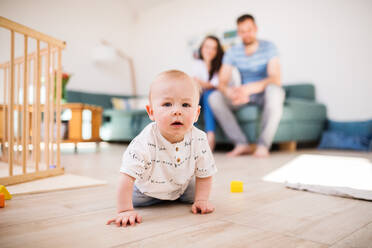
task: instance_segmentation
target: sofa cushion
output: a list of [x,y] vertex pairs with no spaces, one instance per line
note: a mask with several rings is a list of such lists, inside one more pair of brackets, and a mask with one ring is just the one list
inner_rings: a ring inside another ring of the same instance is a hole
[[[283,111],[283,114],[281,120],[282,122],[291,121],[321,121],[325,120],[326,116],[326,107],[322,104],[312,101],[301,99],[293,98],[289,98],[285,100]],[[255,121],[258,121],[260,118],[262,110],[258,105],[249,104],[235,111],[237,118],[240,123]]]
[[114,110],[128,110],[130,109],[129,104],[127,99],[113,97],[112,99],[111,97],[111,102]]
[[67,90],[66,99],[67,97],[67,102],[71,102],[69,103],[76,102],[74,103],[78,102],[82,102],[81,97],[82,93],[78,91],[73,91]]
[[249,104],[243,107],[242,107],[235,111],[235,115],[236,115],[238,121],[241,122],[255,121],[259,119],[261,112],[259,105]]
[[67,93],[67,102],[79,102],[87,104],[96,105],[103,107],[105,109],[109,109],[113,108],[113,106],[111,102],[111,98],[130,99],[130,98],[143,97],[141,96],[117,95],[112,94],[92,93],[68,90]]
[[368,151],[372,150],[372,136],[349,135],[339,131],[326,131],[321,134],[323,135],[322,136],[321,141],[318,147],[320,149],[346,149],[355,150]]
[[103,111],[103,124],[101,128],[101,138],[106,141],[128,141],[132,140],[135,136],[139,134],[147,124],[151,122],[147,114],[146,110],[120,110],[108,109]]
[[111,97],[112,96],[101,94],[92,94],[94,93],[86,94],[86,93],[81,96],[83,102],[87,104],[98,105],[104,108],[105,109],[112,108]]
[[341,132],[347,135],[356,136],[372,136],[372,120],[364,121],[353,121],[343,122],[328,120],[327,125],[327,131],[330,131]]
[[[326,109],[325,105],[317,102],[296,98],[288,98],[285,102],[285,108],[288,108],[290,111],[291,119],[298,121],[324,121],[326,118]],[[283,113],[284,121],[286,118],[285,113]]]

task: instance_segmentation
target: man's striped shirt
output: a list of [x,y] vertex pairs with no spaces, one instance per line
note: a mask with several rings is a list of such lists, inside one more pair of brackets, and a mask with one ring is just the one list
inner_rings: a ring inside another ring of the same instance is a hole
[[268,41],[263,40],[259,40],[259,46],[256,52],[250,55],[246,55],[245,51],[245,47],[243,43],[238,44],[230,48],[225,54],[223,60],[223,64],[228,64],[237,67],[240,73],[242,81],[242,84],[244,84],[261,80],[267,77],[267,66],[269,61],[273,58],[278,56],[277,48],[274,44]]

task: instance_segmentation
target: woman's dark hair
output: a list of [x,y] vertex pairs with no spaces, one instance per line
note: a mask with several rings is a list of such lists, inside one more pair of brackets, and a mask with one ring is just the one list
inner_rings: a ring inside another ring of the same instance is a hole
[[207,39],[211,39],[217,42],[217,52],[215,57],[211,62],[211,67],[209,71],[209,79],[207,80],[211,80],[214,74],[220,70],[222,64],[222,60],[224,53],[223,49],[218,38],[214,36],[211,35],[207,36],[206,36],[201,45],[199,48],[199,58],[202,59],[203,59],[203,57],[201,51],[202,47],[204,43]]

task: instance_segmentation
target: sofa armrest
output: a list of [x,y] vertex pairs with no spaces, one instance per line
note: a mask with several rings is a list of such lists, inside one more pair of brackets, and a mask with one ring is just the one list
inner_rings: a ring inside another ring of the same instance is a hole
[[298,98],[315,101],[315,88],[313,84],[305,83],[304,84],[284,85],[283,87],[285,91],[286,95],[286,98]]
[[129,140],[133,138],[140,133],[147,124],[151,122],[145,110],[120,110],[108,109],[103,111],[103,122],[102,126],[105,131],[105,135],[101,135],[104,140]]
[[103,111],[103,116],[116,116],[120,117],[136,115],[147,115],[146,110],[119,110],[111,109],[107,109]]
[[104,110],[102,114],[103,124],[110,123],[114,123],[112,122],[119,124],[125,120],[129,120],[131,121],[130,126],[140,126],[141,119],[142,120],[148,118],[145,110],[124,110],[106,109],[108,110]]

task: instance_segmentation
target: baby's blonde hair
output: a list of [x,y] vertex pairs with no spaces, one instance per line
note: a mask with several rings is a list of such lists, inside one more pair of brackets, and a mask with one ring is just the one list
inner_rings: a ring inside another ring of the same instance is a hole
[[158,82],[164,81],[172,79],[177,80],[185,80],[190,82],[194,87],[197,98],[197,102],[199,102],[201,92],[201,88],[200,88],[198,83],[195,80],[185,73],[179,70],[168,70],[163,72],[162,72],[155,77],[150,86],[149,99],[150,104],[151,104],[151,100],[152,90],[155,84]]

